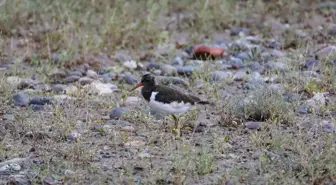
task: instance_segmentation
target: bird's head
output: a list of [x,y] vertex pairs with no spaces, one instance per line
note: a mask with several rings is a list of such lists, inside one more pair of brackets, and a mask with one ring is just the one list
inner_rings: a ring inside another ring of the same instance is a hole
[[145,86],[154,86],[155,84],[155,77],[153,75],[149,74],[146,74],[142,76],[141,80],[132,90],[132,91],[138,88],[138,87]]

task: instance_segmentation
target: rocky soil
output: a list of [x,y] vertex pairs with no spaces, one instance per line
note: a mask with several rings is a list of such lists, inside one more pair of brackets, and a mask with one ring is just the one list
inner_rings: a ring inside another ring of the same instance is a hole
[[[110,4],[104,0],[78,5],[62,2],[58,5],[41,3],[44,9],[38,10],[38,5],[19,3],[17,9],[10,11],[18,0],[14,0],[0,5],[0,9],[8,10],[0,16],[1,45],[0,62],[0,184],[194,184],[336,184],[336,4],[332,1],[307,1],[294,2],[285,0],[273,2],[261,1],[223,2],[223,7],[211,1],[194,1],[167,2]],[[151,110],[138,91],[129,92],[146,72],[155,74],[159,82],[211,101],[214,105],[202,105],[179,117],[183,125],[182,137],[177,137],[172,130],[174,121],[171,117],[159,114]],[[120,29],[115,23],[111,12],[104,7],[109,6],[118,13]],[[69,14],[75,11],[77,6],[83,7],[81,14]],[[122,7],[125,13],[119,12],[112,6]],[[135,14],[146,6],[148,12]],[[143,27],[138,18],[145,22]]]

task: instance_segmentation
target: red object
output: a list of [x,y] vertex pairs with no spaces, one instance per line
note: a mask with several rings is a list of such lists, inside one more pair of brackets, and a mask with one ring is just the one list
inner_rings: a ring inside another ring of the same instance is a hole
[[196,45],[195,47],[194,45],[193,51],[194,55],[199,56],[201,55],[202,56],[219,57],[223,55],[224,51],[224,49],[223,48],[213,47],[201,45]]

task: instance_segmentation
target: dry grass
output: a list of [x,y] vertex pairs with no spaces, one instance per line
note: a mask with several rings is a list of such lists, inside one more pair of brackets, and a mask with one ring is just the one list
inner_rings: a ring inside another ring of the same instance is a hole
[[[284,23],[302,22],[311,18],[309,14],[317,1],[298,1],[282,0],[271,2],[260,0],[239,1],[233,0],[170,1],[164,0],[137,1],[105,0],[78,1],[72,0],[4,0],[0,5],[0,64],[12,59],[16,62],[10,70],[0,72],[0,162],[17,157],[31,157],[37,162],[30,167],[36,175],[29,177],[33,184],[43,184],[46,177],[69,184],[224,184],[230,179],[237,183],[276,184],[302,184],[317,183],[336,177],[335,154],[335,133],[324,133],[321,125],[311,130],[297,127],[297,122],[308,122],[328,120],[335,125],[335,118],[328,116],[309,115],[299,117],[295,112],[300,101],[286,102],[281,92],[272,91],[265,87],[249,91],[233,88],[233,97],[223,100],[218,97],[218,89],[237,87],[239,82],[231,81],[215,84],[210,82],[212,69],[207,66],[189,77],[191,84],[198,80],[202,81],[203,87],[197,88],[189,87],[195,92],[199,92],[217,102],[217,106],[202,107],[182,117],[181,120],[186,127],[193,127],[195,122],[210,123],[202,132],[187,131],[185,136],[178,139],[171,133],[160,130],[162,121],[157,121],[145,111],[147,107],[141,103],[130,106],[132,110],[124,116],[122,120],[106,120],[110,110],[121,103],[117,100],[122,100],[129,95],[123,91],[107,97],[93,96],[81,88],[78,93],[68,95],[74,99],[46,106],[46,111],[36,112],[27,107],[12,107],[12,97],[17,88],[7,82],[7,76],[19,76],[23,78],[37,76],[43,81],[50,82],[48,75],[55,66],[55,53],[58,57],[58,66],[87,62],[91,53],[111,56],[115,51],[128,50],[133,58],[138,59],[141,51],[150,51],[153,57],[165,62],[171,61],[176,52],[176,37],[188,33],[188,42],[183,47],[197,43],[212,43],[214,33],[223,33],[225,29],[238,26],[251,28],[253,34],[261,34],[265,37],[280,37],[288,48],[290,69],[285,75],[276,71],[269,71],[267,75],[278,75],[285,90],[292,92],[312,94],[325,91],[336,92],[335,66],[323,61],[321,71],[323,75],[322,83],[317,83],[314,79],[304,76],[296,61],[306,57],[307,47],[316,41],[309,42],[295,36],[294,30],[289,30],[282,35],[273,35],[268,26],[263,25],[266,18],[265,14],[278,18]],[[247,121],[266,121],[267,126],[257,130],[248,130],[241,124]],[[77,130],[81,134],[76,140],[70,140],[68,135]],[[31,64],[30,68],[23,69],[20,62],[24,59]],[[56,95],[50,92],[29,94],[52,97]],[[335,104],[331,103],[324,108],[336,113]],[[135,131],[126,131],[124,125],[131,125]],[[157,54],[161,48],[166,48],[166,54]],[[3,115],[13,115],[13,119],[3,119]],[[118,84],[120,88],[124,89],[123,84]],[[198,113],[205,114],[201,118]]]

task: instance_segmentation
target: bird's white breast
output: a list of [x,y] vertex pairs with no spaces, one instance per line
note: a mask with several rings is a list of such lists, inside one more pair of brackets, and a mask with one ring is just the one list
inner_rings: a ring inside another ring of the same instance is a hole
[[163,103],[155,100],[155,98],[158,93],[159,92],[152,92],[151,95],[149,103],[149,106],[157,111],[165,113],[174,114],[183,113],[189,110],[192,106],[190,103],[178,102],[175,101],[170,103]]

